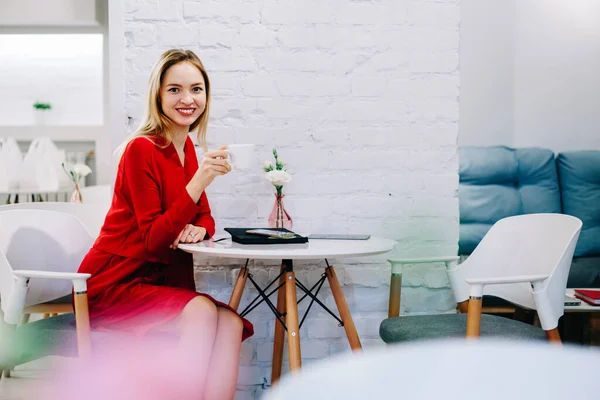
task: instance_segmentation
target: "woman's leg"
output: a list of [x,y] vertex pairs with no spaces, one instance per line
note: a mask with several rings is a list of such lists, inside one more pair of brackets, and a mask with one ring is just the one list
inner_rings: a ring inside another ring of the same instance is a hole
[[196,382],[198,390],[204,390],[209,372],[210,368],[211,357],[215,343],[217,331],[218,318],[217,307],[208,299],[199,295],[189,302],[184,308],[177,319],[178,329],[180,333],[180,339],[178,347],[178,360],[184,363],[189,373],[188,377]]
[[212,352],[212,356],[205,387],[204,396],[204,400],[212,400],[233,399],[236,388],[239,365],[243,327],[242,318],[225,308],[217,308],[218,319],[216,336]]

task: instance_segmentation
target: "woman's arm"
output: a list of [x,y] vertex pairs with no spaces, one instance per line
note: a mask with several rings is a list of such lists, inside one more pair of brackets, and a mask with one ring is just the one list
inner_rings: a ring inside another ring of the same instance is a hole
[[[150,254],[156,254],[165,251],[189,221],[193,219],[198,210],[198,207],[191,196],[188,190],[183,191],[169,209],[162,213],[161,202],[161,190],[153,157],[155,151],[155,144],[144,138],[136,138],[129,143],[123,155],[124,177],[128,185],[133,209],[146,249]],[[202,187],[196,181],[196,187],[192,188],[196,192]]]
[[202,227],[206,229],[206,236],[202,239],[207,239],[213,236],[215,232],[215,223],[214,219],[211,214],[211,211],[208,199],[205,193],[202,193],[200,200],[199,208],[195,219],[193,225]]
[[129,187],[133,210],[147,251],[151,254],[156,254],[165,250],[178,236],[189,221],[202,214],[201,221],[208,226],[200,225],[214,235],[214,224],[207,201],[205,201],[209,216],[199,212],[197,202],[204,195],[204,189],[218,176],[230,172],[230,166],[225,160],[227,154],[221,150],[206,153],[198,169],[186,188],[168,210],[162,213],[160,187],[153,155],[156,150],[154,143],[144,138],[138,138],[131,141],[128,145],[123,156],[124,177]]

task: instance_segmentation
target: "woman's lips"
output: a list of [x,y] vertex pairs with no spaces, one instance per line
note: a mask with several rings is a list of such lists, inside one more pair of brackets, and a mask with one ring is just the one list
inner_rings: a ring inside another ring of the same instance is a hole
[[196,109],[194,108],[178,108],[176,109],[181,115],[185,116],[189,116],[193,115]]

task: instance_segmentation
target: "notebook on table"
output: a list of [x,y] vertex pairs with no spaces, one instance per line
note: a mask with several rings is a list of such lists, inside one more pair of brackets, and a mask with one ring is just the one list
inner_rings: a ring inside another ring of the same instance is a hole
[[[224,228],[231,236],[232,241],[241,244],[255,245],[284,244],[290,244],[307,243],[309,239],[294,232],[284,228]],[[272,231],[281,233],[279,234],[275,234],[267,235],[252,233],[252,231],[264,231]]]
[[600,306],[600,289],[574,289],[574,295],[578,298],[582,299],[587,303],[592,305],[596,305]]

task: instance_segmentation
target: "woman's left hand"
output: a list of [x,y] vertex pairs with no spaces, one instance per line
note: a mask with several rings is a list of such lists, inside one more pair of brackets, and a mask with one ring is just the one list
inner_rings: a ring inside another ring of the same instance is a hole
[[179,243],[195,243],[199,242],[203,240],[206,234],[206,229],[202,227],[189,224],[187,224],[170,247],[173,249],[176,249]]

